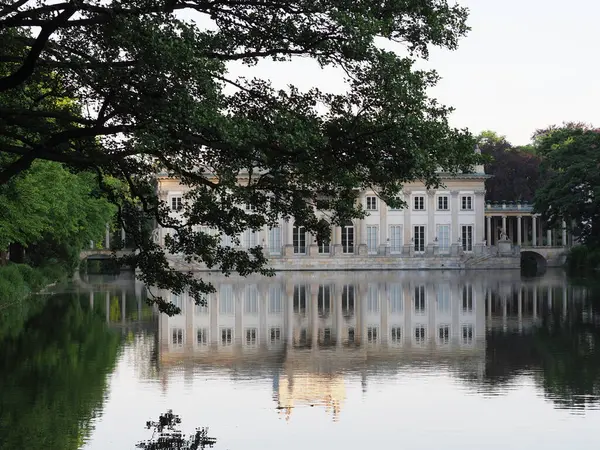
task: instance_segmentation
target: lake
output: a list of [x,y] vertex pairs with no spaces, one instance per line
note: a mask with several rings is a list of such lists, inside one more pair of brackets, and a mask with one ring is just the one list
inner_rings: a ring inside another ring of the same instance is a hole
[[[218,290],[200,307],[184,296],[146,288],[126,273],[119,276],[91,276],[0,311],[0,449],[132,449],[153,436],[145,424],[171,409],[181,420],[180,428],[186,435],[203,426],[216,441],[215,449],[397,448],[418,449],[597,449],[600,397],[600,323],[598,289],[591,283],[572,282],[562,271],[550,271],[540,277],[526,278],[513,271],[389,271],[385,272],[282,272],[271,278],[206,275]],[[172,317],[158,314],[144,302],[149,293],[165,296],[181,308],[181,313]]]

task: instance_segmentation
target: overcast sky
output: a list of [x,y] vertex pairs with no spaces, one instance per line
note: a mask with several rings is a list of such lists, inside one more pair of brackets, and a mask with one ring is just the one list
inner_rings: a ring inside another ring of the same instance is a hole
[[[449,51],[433,48],[428,61],[420,62],[419,67],[436,69],[443,79],[430,93],[443,103],[456,109],[451,118],[452,125],[461,128],[466,127],[476,134],[485,129],[492,129],[507,137],[512,144],[527,144],[535,129],[568,121],[582,121],[600,125],[600,0],[464,0],[458,1],[470,9],[469,25],[473,30],[461,41],[458,51]],[[278,88],[291,83],[305,90],[315,85],[325,91],[336,92],[343,90],[342,75],[334,70],[322,70],[314,63],[304,59],[290,63],[275,63],[267,61],[250,70],[240,65],[231,65],[233,74],[270,78]]]

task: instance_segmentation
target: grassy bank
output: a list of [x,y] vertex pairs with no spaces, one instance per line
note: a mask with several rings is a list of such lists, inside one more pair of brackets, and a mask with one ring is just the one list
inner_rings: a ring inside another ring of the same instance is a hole
[[65,278],[68,272],[60,265],[56,264],[35,268],[25,264],[9,264],[0,268],[0,309],[5,307],[28,296],[31,293],[38,292],[48,285]]

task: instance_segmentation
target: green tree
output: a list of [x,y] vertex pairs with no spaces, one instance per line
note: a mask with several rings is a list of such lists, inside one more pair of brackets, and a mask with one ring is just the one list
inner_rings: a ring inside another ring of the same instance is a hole
[[563,220],[570,224],[575,224],[573,231],[581,242],[593,245],[600,245],[600,130],[587,125],[572,123],[568,123],[560,127],[553,127],[536,132],[534,139],[537,154],[541,156],[541,177],[542,183],[535,195],[535,210],[548,222],[549,226],[560,227]]
[[[189,275],[170,270],[164,251],[152,241],[150,229],[141,225],[151,220],[175,230],[167,248],[226,272],[268,272],[260,248],[248,252],[219,247],[219,239],[193,230],[201,224],[231,235],[273,223],[277,217],[302,219],[304,227],[322,237],[328,232],[315,215],[314,206],[330,212],[330,222],[339,224],[364,214],[355,202],[356,189],[376,186],[382,198],[393,205],[403,183],[420,178],[430,187],[439,183],[438,167],[448,172],[468,171],[476,161],[473,138],[467,131],[452,129],[446,120],[450,109],[427,97],[427,90],[439,80],[435,72],[413,70],[414,57],[427,57],[430,45],[454,49],[467,31],[467,9],[442,0],[392,0],[381,3],[340,0],[275,0],[266,2],[151,0],[68,1],[17,2],[0,10],[0,60],[6,62],[10,73],[0,79],[0,94],[11,97],[39,82],[39,77],[51,70],[58,97],[73,98],[79,110],[14,103],[0,109],[0,134],[12,140],[1,148],[9,157],[0,168],[0,185],[40,158],[65,163],[80,170],[91,170],[102,179],[110,175],[127,183],[127,194],[103,185],[119,208],[119,219],[139,250],[126,261],[141,270],[141,278],[148,284],[178,292],[189,286],[196,299],[212,288]],[[228,71],[230,61],[252,66],[263,60],[287,61],[294,57],[307,57],[325,66],[341,68],[346,75],[347,91],[341,95],[324,94],[317,87],[304,92],[292,86],[275,90],[268,80],[235,78]],[[165,204],[156,195],[153,176],[157,171],[178,177],[191,186],[182,221],[170,218]],[[404,44],[406,57],[385,50],[376,45],[376,37]],[[248,203],[257,206],[251,214],[238,206]],[[248,182],[238,186],[237,176],[247,172]]]
[[91,431],[91,422],[102,406],[107,383],[107,378],[114,368],[119,350],[120,337],[106,328],[105,322],[99,314],[86,307],[87,301],[82,301],[72,294],[61,294],[42,302],[36,302],[34,297],[27,300],[35,303],[18,334],[2,334],[4,320],[10,320],[10,310],[0,317],[0,439],[0,450],[26,447],[33,450],[77,450]]

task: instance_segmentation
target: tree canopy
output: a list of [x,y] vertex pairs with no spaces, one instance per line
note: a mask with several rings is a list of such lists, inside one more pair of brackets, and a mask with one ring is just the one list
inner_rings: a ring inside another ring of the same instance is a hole
[[[99,0],[41,1],[14,0],[0,6],[0,61],[4,68],[0,76],[0,134],[1,140],[0,185],[41,159],[64,163],[78,170],[93,171],[119,210],[119,220],[134,239],[137,252],[126,261],[141,270],[141,277],[147,284],[179,292],[188,286],[197,300],[212,288],[191,275],[171,271],[163,249],[151,240],[151,230],[141,225],[150,219],[175,230],[166,249],[230,273],[266,272],[265,260],[259,249],[249,252],[219,246],[219,239],[195,230],[201,224],[231,236],[272,223],[279,217],[300,219],[309,232],[325,234],[324,226],[315,213],[315,207],[329,212],[329,223],[338,223],[364,214],[355,201],[356,189],[375,186],[382,197],[393,205],[403,183],[418,179],[432,186],[439,182],[438,167],[447,172],[468,171],[475,162],[473,137],[465,130],[452,129],[446,120],[451,109],[428,97],[427,90],[439,80],[436,72],[413,70],[414,57],[427,57],[431,45],[454,50],[467,31],[467,9],[441,0],[388,0],[381,2],[334,0],[277,0],[258,2],[187,0]],[[234,76],[228,69],[231,61],[250,67],[264,60],[286,61],[301,56],[344,71],[347,90],[343,95],[324,92],[315,87],[304,92],[293,86],[276,90],[269,80]],[[192,188],[185,201],[184,220],[173,219],[155,189],[154,176],[158,171],[180,179]],[[404,45],[405,55],[399,55],[375,45],[380,37]],[[125,181],[128,192],[114,189],[104,182],[108,176]],[[242,186],[237,183],[239,173],[248,171],[249,181]],[[239,206],[249,203],[257,207],[252,213]],[[70,98],[72,103],[51,102],[52,98]]]
[[536,134],[536,151],[542,156],[541,177],[543,181],[535,196],[535,208],[551,226],[560,227],[563,220],[574,224],[574,234],[584,243],[595,245],[600,244],[600,130],[584,124],[568,123],[559,127],[551,127]]

